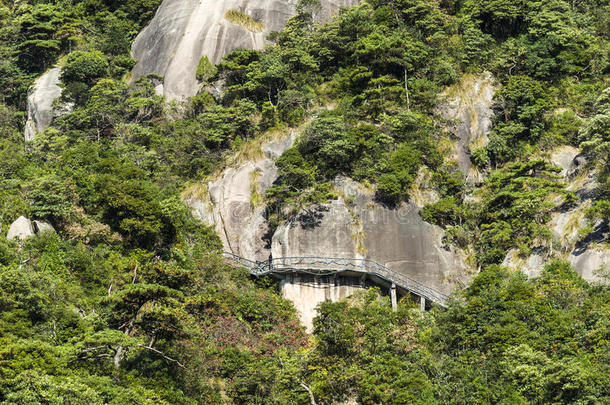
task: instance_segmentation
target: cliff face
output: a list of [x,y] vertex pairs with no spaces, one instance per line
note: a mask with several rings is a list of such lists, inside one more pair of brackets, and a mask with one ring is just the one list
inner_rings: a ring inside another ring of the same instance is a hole
[[269,230],[265,217],[265,207],[260,203],[266,189],[271,186],[277,177],[277,169],[273,161],[292,145],[295,138],[295,134],[289,134],[277,139],[266,141],[254,147],[258,150],[254,157],[249,158],[224,170],[217,178],[207,183],[203,188],[203,193],[199,193],[195,190],[187,191],[184,196],[186,203],[191,206],[198,217],[208,224],[215,226],[217,232],[221,239],[226,250],[252,260],[267,260],[270,251],[263,238]]
[[393,210],[375,202],[374,193],[354,181],[339,177],[334,184],[341,195],[339,199],[313,208],[299,218],[286,223],[278,228],[272,238],[272,252],[274,257],[314,256],[329,257],[365,258],[373,260],[438,290],[449,293],[461,282],[465,284],[467,280],[466,267],[459,252],[453,248],[442,243],[443,229],[422,220],[419,214],[419,207],[413,202],[405,203]]
[[492,111],[493,97],[497,88],[491,73],[487,72],[481,75],[466,76],[463,81],[444,92],[445,101],[438,106],[438,111],[443,118],[447,120],[447,130],[454,134],[457,141],[454,146],[453,156],[460,169],[465,175],[467,180],[471,182],[478,182],[482,180],[482,176],[471,164],[470,156],[473,149],[484,147],[489,143],[487,136],[492,126],[493,110]]
[[[185,200],[205,222],[216,227],[226,250],[254,260],[266,260],[271,252],[273,257],[304,256],[364,258],[376,261],[438,290],[448,293],[468,283],[474,272],[465,263],[465,253],[442,242],[443,229],[422,220],[418,210],[424,205],[437,199],[434,193],[425,191],[425,187],[416,187],[410,202],[392,209],[375,202],[373,191],[356,182],[346,178],[337,178],[334,183],[335,190],[340,197],[336,200],[309,208],[298,216],[278,227],[271,238],[271,246],[267,246],[263,238],[269,231],[261,198],[278,175],[274,160],[295,142],[295,133],[261,143],[258,154],[228,167],[198,191],[192,190],[184,195]],[[470,78],[459,86],[461,90],[447,95],[445,104],[438,106],[450,123],[448,129],[455,134],[455,159],[468,164],[471,145],[483,146],[490,126],[492,97],[495,90],[489,74]],[[294,303],[305,326],[310,329],[316,305],[327,298],[335,300],[350,294],[363,287],[352,280],[333,281],[298,277],[282,281],[282,294]],[[418,185],[426,182],[418,176]],[[464,166],[467,174],[470,166]]]
[[[212,63],[217,63],[229,52],[239,48],[260,49],[264,47],[266,36],[273,31],[281,30],[290,16],[295,15],[297,0],[164,0],[150,24],[139,34],[132,46],[132,55],[138,62],[132,71],[134,78],[150,73],[154,73],[164,77],[163,87],[157,90],[170,99],[179,99],[195,95],[199,87],[195,74],[201,57],[207,56]],[[345,7],[357,4],[358,0],[322,0],[322,9],[317,16],[317,20],[326,20],[341,7]],[[248,16],[254,21],[261,24],[257,30],[244,24],[237,24],[228,20],[226,15],[229,10],[239,12]]]

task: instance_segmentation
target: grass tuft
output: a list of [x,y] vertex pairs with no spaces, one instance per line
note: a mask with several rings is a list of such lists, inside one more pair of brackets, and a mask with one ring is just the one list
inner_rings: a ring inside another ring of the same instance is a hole
[[259,33],[265,29],[265,25],[263,23],[256,21],[250,16],[244,13],[237,10],[231,9],[226,12],[225,17],[227,20],[234,24],[242,27],[252,32]]

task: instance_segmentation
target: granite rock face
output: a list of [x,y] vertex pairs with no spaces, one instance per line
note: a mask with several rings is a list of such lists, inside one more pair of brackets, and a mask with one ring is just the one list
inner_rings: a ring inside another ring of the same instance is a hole
[[265,208],[261,201],[265,191],[277,179],[277,168],[273,161],[294,143],[294,133],[282,138],[263,143],[260,147],[261,155],[256,159],[248,160],[236,166],[225,169],[218,178],[207,183],[206,192],[199,196],[187,195],[185,200],[205,223],[215,226],[217,232],[221,239],[226,250],[253,260],[266,260],[270,252],[263,239],[268,231],[268,227],[265,217]]
[[[295,14],[297,0],[164,0],[150,24],[139,34],[132,46],[132,55],[138,62],[132,71],[134,79],[150,73],[154,73],[164,77],[164,83],[157,90],[170,99],[183,99],[197,94],[199,87],[195,74],[201,57],[207,56],[212,63],[217,63],[229,52],[238,48],[261,49],[267,44],[265,38],[270,32],[280,30],[284,27],[288,18]],[[253,20],[264,24],[264,29],[260,32],[253,32],[226,19],[225,15],[230,9],[249,15]],[[340,8],[356,4],[358,0],[322,0],[322,9],[316,17],[319,21],[327,19]]]
[[27,217],[21,216],[12,223],[7,234],[7,239],[12,240],[24,240],[35,235],[35,230],[33,224]]
[[579,156],[579,149],[572,146],[565,145],[557,148],[551,153],[550,160],[552,164],[561,168],[560,175],[568,179],[572,178],[578,174],[586,162],[583,156]]
[[452,247],[444,245],[441,240],[443,235],[441,228],[423,221],[420,216],[418,207],[412,203],[405,203],[396,209],[389,208],[375,202],[373,192],[348,179],[338,179],[336,185],[343,195],[338,199],[311,209],[300,217],[279,227],[272,238],[272,252],[274,257],[309,256],[362,258],[373,260],[438,290],[449,294],[458,284],[467,284],[468,278],[462,255]]
[[55,66],[37,79],[28,97],[28,118],[26,123],[24,136],[26,141],[32,141],[37,133],[41,132],[51,124],[54,115],[53,108],[53,102],[60,96],[62,91],[59,86],[61,71],[60,67]]
[[610,249],[601,247],[596,247],[582,250],[576,250],[570,253],[568,260],[574,269],[576,269],[581,276],[586,280],[596,281],[600,280],[599,274],[597,272],[600,270],[610,271]]
[[465,77],[462,82],[448,89],[444,94],[446,101],[440,104],[437,108],[443,118],[449,122],[446,129],[453,133],[457,140],[454,152],[454,156],[461,170],[469,181],[476,182],[481,180],[481,175],[472,167],[470,157],[472,149],[486,146],[488,142],[487,136],[492,126],[493,110],[493,98],[496,88],[492,74],[488,72],[480,75]]
[[[462,253],[442,243],[443,230],[437,226],[424,222],[419,215],[419,208],[413,203],[405,203],[394,210],[374,202],[374,192],[349,179],[337,178],[335,184],[342,196],[337,200],[311,208],[292,221],[281,225],[274,234],[272,240],[272,253],[275,258],[284,257],[309,256],[370,259],[423,283],[428,286],[448,294],[460,286],[469,283],[471,273],[464,262]],[[302,276],[292,280],[284,280],[281,284],[282,295],[293,302],[307,331],[311,331],[317,305],[327,299],[334,301],[347,297],[365,286],[347,278],[330,282],[320,279],[314,281]]]

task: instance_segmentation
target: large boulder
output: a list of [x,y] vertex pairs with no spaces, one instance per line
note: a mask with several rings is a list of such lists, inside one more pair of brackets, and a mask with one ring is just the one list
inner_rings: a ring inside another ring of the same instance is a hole
[[[297,1],[293,0],[164,0],[150,24],[138,35],[132,46],[132,55],[138,62],[132,71],[134,79],[150,73],[154,73],[164,77],[164,83],[158,90],[170,99],[181,99],[195,95],[200,88],[196,78],[196,72],[201,58],[206,55],[213,64],[219,62],[227,53],[238,48],[261,49],[267,44],[265,38],[270,32],[280,30],[284,27],[288,18],[295,14]],[[354,5],[358,0],[322,0],[322,9],[317,18],[321,20],[326,19],[341,7]],[[229,10],[243,13],[262,25],[258,30],[229,21],[226,17]]]
[[56,232],[52,225],[48,222],[40,220],[36,220],[32,221],[24,216],[21,216],[12,223],[6,237],[10,240],[24,240],[33,236],[48,232]]
[[36,133],[44,131],[51,123],[54,115],[53,103],[61,94],[62,90],[59,86],[61,69],[57,66],[49,70],[37,79],[28,97],[27,103],[28,109],[28,118],[25,127],[25,132],[24,136],[26,141],[32,141],[35,137]]
[[34,220],[33,223],[34,229],[36,234],[40,234],[49,232],[54,233],[55,233],[55,229],[54,228],[49,222],[38,220]]
[[33,224],[27,217],[21,216],[12,223],[7,234],[7,239],[12,240],[24,240],[35,235],[35,230]]

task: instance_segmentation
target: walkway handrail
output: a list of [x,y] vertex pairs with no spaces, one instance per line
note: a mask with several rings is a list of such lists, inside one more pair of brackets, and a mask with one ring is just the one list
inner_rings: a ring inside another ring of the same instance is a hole
[[258,277],[270,274],[279,274],[296,272],[317,275],[329,275],[347,271],[373,275],[424,298],[445,307],[449,297],[445,294],[407,276],[370,259],[322,257],[308,256],[274,258],[268,261],[253,261],[229,252],[223,252],[224,259],[233,264],[247,268],[251,274]]

